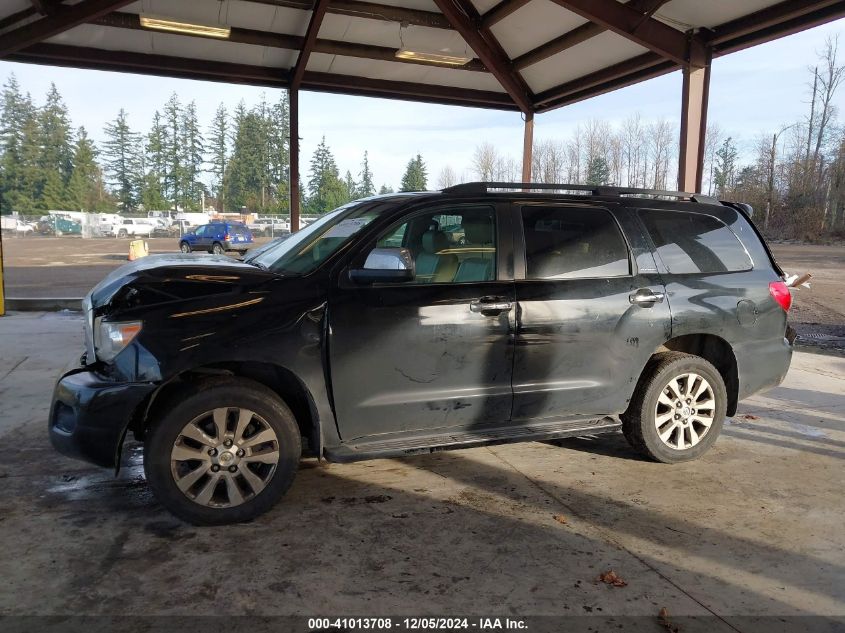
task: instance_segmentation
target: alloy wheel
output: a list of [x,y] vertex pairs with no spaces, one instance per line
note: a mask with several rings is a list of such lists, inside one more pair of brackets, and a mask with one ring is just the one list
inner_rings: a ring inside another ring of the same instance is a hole
[[171,453],[171,474],[176,485],[189,499],[203,506],[217,508],[235,507],[254,498],[268,485],[276,470],[280,456],[278,438],[273,428],[260,416],[251,410],[229,407],[206,412],[186,424],[175,440]]
[[661,441],[667,446],[675,450],[685,450],[696,446],[709,431],[714,419],[716,408],[714,390],[706,378],[696,373],[685,373],[672,378],[661,392],[654,410],[654,422]]

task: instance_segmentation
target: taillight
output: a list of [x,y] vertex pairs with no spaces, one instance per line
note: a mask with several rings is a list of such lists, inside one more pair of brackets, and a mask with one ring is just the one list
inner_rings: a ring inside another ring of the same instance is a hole
[[792,297],[789,289],[785,282],[781,281],[769,282],[769,291],[771,295],[784,311],[789,311],[792,301]]
[[225,234],[223,238],[225,242],[230,240],[230,237],[228,233],[226,234]]

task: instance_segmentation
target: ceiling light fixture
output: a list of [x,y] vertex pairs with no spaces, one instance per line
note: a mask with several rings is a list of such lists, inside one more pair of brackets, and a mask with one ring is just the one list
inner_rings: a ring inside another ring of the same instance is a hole
[[230,37],[231,29],[228,27],[217,27],[180,22],[166,19],[143,16],[139,16],[141,26],[148,29],[207,37],[222,39],[226,39]]
[[406,48],[396,50],[395,57],[401,59],[427,62],[435,64],[450,66],[463,66],[470,62],[473,58],[458,56],[448,55],[437,53],[423,52],[410,50]]

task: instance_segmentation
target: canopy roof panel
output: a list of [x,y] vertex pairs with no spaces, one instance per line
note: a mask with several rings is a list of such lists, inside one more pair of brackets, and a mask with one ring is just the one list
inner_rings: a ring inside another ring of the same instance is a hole
[[[545,111],[684,67],[702,67],[715,57],[845,16],[845,0],[526,0],[265,0],[4,0],[0,5],[0,57],[16,61],[182,77],[537,112]],[[175,21],[176,32],[151,28],[143,17]]]

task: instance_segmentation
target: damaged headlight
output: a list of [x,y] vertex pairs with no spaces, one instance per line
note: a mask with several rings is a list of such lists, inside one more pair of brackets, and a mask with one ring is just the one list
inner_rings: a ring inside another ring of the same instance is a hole
[[138,334],[142,328],[142,321],[118,322],[105,321],[101,316],[95,320],[94,335],[94,343],[96,355],[99,360],[106,362],[113,360]]

